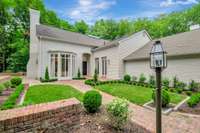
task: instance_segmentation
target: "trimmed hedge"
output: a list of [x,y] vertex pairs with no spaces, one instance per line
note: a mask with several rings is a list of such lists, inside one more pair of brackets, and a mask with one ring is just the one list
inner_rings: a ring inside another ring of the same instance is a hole
[[71,79],[75,80],[85,80],[87,78],[83,77],[75,77]]
[[16,89],[8,98],[1,106],[1,110],[4,110],[14,108],[16,104],[17,100],[19,97],[24,88],[24,86],[25,85],[21,84],[19,86],[18,85]]
[[92,91],[87,91],[84,95],[83,100],[83,104],[86,110],[90,113],[94,113],[98,110],[102,103],[102,98],[101,94],[97,91],[91,90]]
[[56,79],[50,79],[48,80],[40,78],[40,82],[44,83],[47,82],[53,82],[58,80]]

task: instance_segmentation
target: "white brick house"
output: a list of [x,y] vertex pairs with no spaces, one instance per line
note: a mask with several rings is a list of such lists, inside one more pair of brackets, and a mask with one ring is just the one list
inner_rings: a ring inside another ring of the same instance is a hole
[[124,74],[124,65],[123,58],[127,56],[138,49],[142,47],[151,40],[150,36],[148,34],[145,30],[132,35],[131,36],[112,41],[103,40],[88,36],[77,33],[67,31],[40,24],[40,14],[38,11],[30,9],[30,56],[29,61],[27,67],[27,77],[32,78],[39,79],[40,77],[44,77],[46,67],[48,67],[49,73],[52,78],[57,78],[60,80],[71,79],[77,75],[78,69],[80,69],[82,75],[92,76],[94,72],[95,68],[98,69],[100,77],[104,77],[108,79],[120,79]]
[[[147,77],[155,73],[149,68],[149,52],[155,40],[152,40],[148,33],[144,30],[127,37],[125,37],[112,41],[104,40],[84,35],[55,28],[49,26],[41,25],[39,21],[40,19],[40,14],[38,11],[30,9],[30,58],[27,67],[27,77],[32,78],[39,79],[40,77],[44,77],[46,67],[48,67],[51,78],[57,78],[60,80],[71,79],[77,75],[78,69],[80,69],[82,75],[92,76],[96,67],[100,77],[104,77],[108,79],[121,79],[124,74],[134,75],[138,77],[143,72]],[[167,51],[168,65],[167,69],[163,73],[163,77],[171,78],[177,76],[180,80],[188,82],[188,81],[193,80],[200,82],[200,29],[193,29],[192,31],[181,33],[163,38],[158,39],[163,43],[165,51]]]

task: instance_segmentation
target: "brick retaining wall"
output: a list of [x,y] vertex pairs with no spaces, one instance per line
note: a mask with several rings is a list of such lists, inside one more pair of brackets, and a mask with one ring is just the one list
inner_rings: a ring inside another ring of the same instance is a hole
[[68,100],[64,100],[48,103],[33,105],[26,107],[18,108],[10,110],[2,111],[0,113],[0,132],[8,133],[17,132],[46,132],[51,133],[68,132],[72,129],[74,128],[78,128],[79,123],[80,125],[80,120],[81,106],[80,102],[74,98]]

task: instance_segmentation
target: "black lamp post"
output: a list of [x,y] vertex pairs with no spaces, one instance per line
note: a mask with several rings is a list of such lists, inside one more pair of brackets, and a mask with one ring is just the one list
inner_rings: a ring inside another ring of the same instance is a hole
[[157,84],[156,93],[156,133],[161,133],[162,131],[162,118],[161,111],[162,107],[161,102],[161,73],[163,69],[167,67],[166,52],[167,51],[164,51],[161,41],[156,41],[153,45],[153,46],[150,53],[150,67],[155,70],[156,74],[156,86]]

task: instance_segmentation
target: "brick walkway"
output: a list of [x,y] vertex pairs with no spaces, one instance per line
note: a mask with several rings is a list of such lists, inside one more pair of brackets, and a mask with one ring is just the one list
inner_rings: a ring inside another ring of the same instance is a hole
[[[164,115],[162,116],[163,120],[163,124],[162,122],[163,128],[163,132],[166,133],[200,133],[200,117],[183,115],[183,114],[177,112],[173,112],[169,114],[171,115]],[[155,112],[142,107],[134,104],[130,103],[130,109],[132,112],[132,121],[143,126],[144,127],[153,132],[155,132],[155,116],[156,118]],[[84,84],[84,81],[76,80],[72,80],[68,81],[59,81],[56,83],[70,85],[79,90],[83,92],[85,92],[92,89],[90,86]],[[112,96],[103,92],[101,92],[101,93],[103,97],[103,103],[105,104],[111,101],[116,97],[114,97]]]

